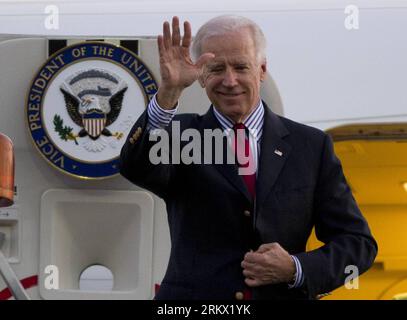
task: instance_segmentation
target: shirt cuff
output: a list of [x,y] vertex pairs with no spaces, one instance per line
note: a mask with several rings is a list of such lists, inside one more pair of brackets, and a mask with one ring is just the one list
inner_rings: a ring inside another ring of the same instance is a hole
[[178,102],[174,109],[167,110],[160,107],[156,99],[156,94],[150,101],[147,108],[148,117],[148,121],[147,126],[148,131],[155,129],[163,129],[169,125],[176,113],[178,108]]
[[295,275],[296,273],[295,279],[293,284],[288,284],[289,289],[301,287],[304,281],[304,277],[301,264],[297,257],[291,255],[291,257],[295,263],[296,271]]

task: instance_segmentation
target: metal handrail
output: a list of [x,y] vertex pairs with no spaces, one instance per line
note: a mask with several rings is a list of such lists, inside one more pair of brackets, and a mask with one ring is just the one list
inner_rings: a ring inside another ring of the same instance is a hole
[[[1,250],[0,251],[0,274],[16,300],[31,300],[27,294],[21,284],[19,280],[10,266],[6,258]],[[4,241],[5,237],[4,233],[0,233],[0,248]]]
[[[0,207],[6,207],[11,205],[15,202],[13,200],[14,184],[14,154],[13,145],[10,139],[5,135],[0,133]],[[1,248],[5,240],[5,234],[0,231],[0,274],[16,300],[30,300],[30,299],[10,265],[1,250]]]

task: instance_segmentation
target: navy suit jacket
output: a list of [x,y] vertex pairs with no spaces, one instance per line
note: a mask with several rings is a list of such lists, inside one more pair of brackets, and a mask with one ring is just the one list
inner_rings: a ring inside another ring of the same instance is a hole
[[[245,253],[251,249],[256,250],[259,244],[277,242],[286,250],[298,258],[302,266],[305,277],[304,285],[297,289],[288,289],[287,283],[254,287],[251,294],[254,299],[313,299],[318,294],[328,292],[344,284],[346,265],[357,265],[360,275],[370,267],[377,253],[377,245],[354,199],[344,176],[340,162],[334,153],[332,141],[328,135],[319,130],[276,115],[265,105],[265,115],[259,162],[256,198],[253,202],[235,164],[165,164],[153,165],[149,160],[149,150],[155,142],[150,141],[147,129],[148,115],[146,111],[139,118],[130,133],[121,151],[121,174],[133,183],[154,193],[166,202],[171,240],[171,252],[167,270],[156,299],[234,299],[236,292],[247,289],[240,265]],[[202,138],[204,129],[222,129],[211,109],[205,115],[189,114],[176,115],[174,120],[180,121],[181,129],[194,128],[200,131]],[[315,225],[317,238],[325,244],[321,248],[305,253],[307,241]],[[137,129],[140,134],[134,139]],[[181,147],[188,143],[182,142]]]

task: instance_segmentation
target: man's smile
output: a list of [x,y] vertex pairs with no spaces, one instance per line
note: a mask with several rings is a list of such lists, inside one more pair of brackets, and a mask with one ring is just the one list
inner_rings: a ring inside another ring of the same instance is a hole
[[244,92],[232,93],[217,91],[217,95],[218,94],[222,96],[229,97],[236,97],[244,94]]

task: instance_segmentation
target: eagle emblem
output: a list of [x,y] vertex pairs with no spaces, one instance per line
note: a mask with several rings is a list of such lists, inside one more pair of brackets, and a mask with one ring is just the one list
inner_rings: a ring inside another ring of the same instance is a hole
[[135,52],[137,47],[125,48],[107,41],[87,41],[75,43],[53,53],[36,73],[31,83],[26,102],[26,123],[35,147],[48,163],[60,171],[81,179],[101,179],[118,175],[120,168],[120,151],[135,122],[146,109],[146,104],[156,94],[158,86],[148,66],[144,64]]
[[113,137],[118,140],[123,137],[123,132],[112,132],[108,127],[117,120],[121,110],[124,97],[128,87],[120,80],[118,76],[104,70],[98,69],[91,69],[78,72],[69,78],[59,89],[62,94],[65,102],[66,110],[70,118],[75,124],[81,128],[78,133],[73,133],[73,128],[63,126],[62,118],[56,114],[54,118],[54,128],[59,134],[60,138],[66,141],[71,140],[78,144],[77,138],[83,138],[87,137],[90,139],[83,146],[90,151],[98,151],[103,149],[106,144],[100,137]]

